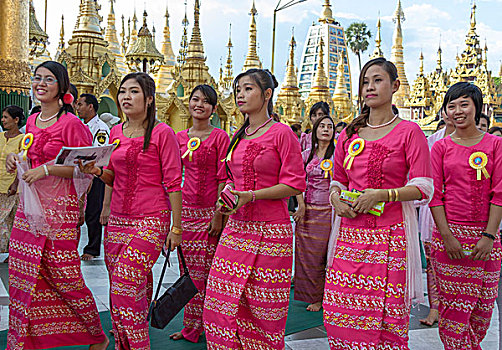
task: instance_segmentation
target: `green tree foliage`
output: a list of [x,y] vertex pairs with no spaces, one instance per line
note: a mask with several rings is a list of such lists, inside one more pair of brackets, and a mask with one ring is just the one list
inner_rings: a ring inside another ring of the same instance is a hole
[[369,40],[372,35],[368,29],[366,23],[362,22],[353,22],[346,30],[347,43],[352,52],[358,56],[360,72],[362,67],[361,62],[361,54],[367,51],[369,44]]

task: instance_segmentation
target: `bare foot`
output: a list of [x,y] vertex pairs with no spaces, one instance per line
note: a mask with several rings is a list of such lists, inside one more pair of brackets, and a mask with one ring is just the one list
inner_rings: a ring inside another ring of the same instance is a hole
[[438,310],[430,309],[430,311],[428,315],[425,319],[420,319],[419,322],[430,327],[434,325],[438,320]]
[[181,332],[177,332],[170,335],[171,340],[172,339],[175,340],[179,340],[184,338]]
[[109,344],[109,339],[107,338],[102,342],[98,344],[93,344],[89,346],[89,350],[106,350]]
[[82,254],[80,258],[81,258],[81,260],[85,261],[89,261],[94,259],[95,257],[95,256],[85,253],[83,254]]
[[321,310],[322,306],[322,302],[316,302],[318,303],[313,303],[307,306],[307,311],[317,312]]

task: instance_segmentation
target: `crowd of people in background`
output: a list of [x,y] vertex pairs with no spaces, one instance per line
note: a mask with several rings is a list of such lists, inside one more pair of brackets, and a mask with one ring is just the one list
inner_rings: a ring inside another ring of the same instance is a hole
[[[419,321],[428,327],[438,323],[440,337],[445,349],[478,349],[489,327],[495,302],[502,318],[500,224],[502,216],[502,127],[490,126],[490,118],[482,112],[482,92],[472,83],[456,83],[447,90],[438,118],[437,131],[428,138],[416,123],[402,119],[391,99],[401,85],[395,65],[382,57],[366,62],[360,73],[358,92],[360,113],[350,123],[336,122],[327,102],[313,104],[304,124],[284,125],[273,111],[273,96],[278,84],[272,72],[254,68],[238,75],[233,82],[234,99],[245,120],[232,136],[210,123],[218,105],[218,94],[209,84],[195,87],[189,97],[190,128],[177,133],[156,118],[155,83],[147,73],[130,73],[122,79],[116,98],[124,121],[106,112],[98,116],[99,104],[95,95],[79,92],[70,82],[65,66],[49,60],[35,68],[31,86],[37,102],[26,121],[23,109],[10,105],[2,110],[0,186],[0,253],[8,253],[10,298],[7,349],[44,349],[62,346],[89,345],[91,350],[106,349],[110,341],[102,328],[96,303],[82,276],[81,263],[103,255],[109,276],[112,329],[116,349],[150,349],[148,310],[153,294],[153,267],[163,251],[181,249],[198,292],[185,307],[183,327],[169,337],[196,343],[204,332],[209,349],[282,349],[292,285],[295,299],[304,302],[307,312],[322,312],[330,349],[408,349],[410,308],[428,296],[429,314]],[[108,166],[98,167],[92,162],[75,166],[55,165],[54,160],[62,147],[99,147],[115,144]],[[79,253],[80,229],[86,223],[88,244]],[[421,249],[425,256],[427,284],[423,287]]]

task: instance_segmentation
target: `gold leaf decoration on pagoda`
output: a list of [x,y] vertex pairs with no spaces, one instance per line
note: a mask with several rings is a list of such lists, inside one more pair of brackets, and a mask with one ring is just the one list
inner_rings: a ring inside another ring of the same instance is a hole
[[379,16],[377,23],[377,33],[375,39],[375,48],[373,53],[370,57],[370,59],[380,58],[381,56],[383,59],[384,55],[384,54],[381,48],[382,39],[381,38],[381,23],[380,18]]
[[166,9],[165,18],[166,20],[163,32],[163,38],[161,52],[164,57],[164,62],[161,67],[156,77],[156,83],[158,91],[165,91],[173,80],[174,78],[174,69],[176,62],[176,60],[172,46],[171,39],[169,21],[170,16],[166,5]]
[[347,83],[345,79],[345,73],[344,69],[345,63],[345,57],[343,53],[340,53],[337,68],[337,80],[335,89],[332,100],[334,105],[334,113],[337,119],[346,122],[350,122],[353,118],[355,113],[355,109],[351,101],[347,88]]
[[48,41],[48,36],[46,32],[40,27],[38,20],[37,20],[33,3],[33,0],[30,0],[29,5],[29,43],[30,47],[29,56],[29,60],[31,68],[33,69],[40,64],[47,60],[51,60],[50,54],[47,49]]
[[286,77],[278,94],[276,103],[275,104],[275,108],[280,116],[282,122],[289,124],[298,123],[300,124],[305,114],[305,104],[301,98],[301,95],[299,91],[297,76],[294,62],[296,43],[293,33],[289,46],[290,47],[288,63],[286,70]]
[[411,120],[416,121],[422,120],[430,116],[432,111],[432,101],[430,88],[428,80],[424,73],[424,59],[422,51],[420,57],[420,61],[419,72],[411,90],[410,97],[408,101],[405,102],[406,106],[411,108]]
[[121,46],[118,41],[117,33],[115,25],[116,25],[116,21],[114,9],[114,5],[113,5],[116,0],[110,0],[110,8],[107,21],[107,26],[105,30],[105,34],[104,38],[108,43],[108,48],[114,56],[118,71],[118,75],[125,75],[127,72],[127,68],[125,62],[124,56],[121,51]]

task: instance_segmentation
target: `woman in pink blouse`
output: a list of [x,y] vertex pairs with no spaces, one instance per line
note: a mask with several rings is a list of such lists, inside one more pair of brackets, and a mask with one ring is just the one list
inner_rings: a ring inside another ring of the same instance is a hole
[[275,78],[269,71],[258,69],[251,69],[235,77],[234,86],[235,98],[241,112],[247,116],[243,125],[236,133],[230,143],[226,157],[230,184],[234,188],[233,192],[238,198],[238,203],[221,236],[211,269],[207,285],[203,319],[209,349],[223,348],[230,349],[242,348],[285,349],[284,338],[290,291],[293,245],[293,234],[287,207],[287,198],[305,190],[305,172],[301,166],[302,162],[300,146],[295,135],[289,127],[271,119],[273,90],[278,86]]
[[440,301],[439,308],[439,333],[445,349],[480,349],[479,345],[485,336],[489,326],[496,297],[501,263],[501,245],[498,230],[502,215],[502,139],[476,129],[476,125],[479,121],[483,106],[482,91],[476,86],[466,82],[453,84],[445,95],[443,106],[448,116],[455,125],[455,132],[435,143],[431,153],[435,190],[433,199],[430,205],[436,226],[433,232],[433,264],[436,274]]
[[[83,279],[78,251],[79,233],[77,226],[79,215],[79,206],[84,200],[82,196],[90,183],[90,177],[82,179],[79,171],[73,167],[54,165],[54,160],[63,146],[74,147],[92,146],[92,137],[88,128],[71,112],[71,95],[66,94],[70,85],[67,69],[58,62],[48,61],[36,67],[32,81],[32,91],[41,104],[41,112],[29,116],[25,131],[32,134],[32,144],[23,141],[24,146],[29,146],[27,154],[27,164],[12,153],[7,158],[7,170],[12,171],[19,167],[18,172],[25,171],[20,180],[20,203],[15,219],[10,242],[9,269],[9,329],[7,337],[7,349],[46,349],[56,347],[92,344],[90,350],[105,350],[109,342],[102,329],[95,301]],[[34,209],[34,197],[40,199],[40,212]],[[32,193],[33,197],[28,197],[28,193]]]
[[[181,191],[182,171],[178,144],[173,129],[155,119],[155,84],[152,78],[144,73],[130,73],[123,78],[117,94],[119,105],[128,121],[115,126],[110,132],[110,141],[118,144],[112,154],[109,165],[103,169],[90,164],[80,169],[101,178],[107,185],[113,186],[108,224],[104,239],[105,259],[110,279],[110,303],[116,349],[150,349],[147,317],[148,309],[152,296],[152,268],[157,260],[164,245],[173,249],[181,243]],[[172,212],[173,225],[169,224]]]
[[193,123],[192,127],[177,134],[184,170],[182,221],[183,235],[182,247],[192,279],[198,290],[198,294],[184,307],[184,327],[181,331],[170,335],[175,340],[183,338],[192,342],[198,342],[199,337],[203,331],[202,314],[205,296],[206,285],[213,258],[223,226],[223,215],[215,210],[218,197],[225,184],[227,177],[224,160],[229,143],[229,138],[226,132],[211,125],[210,119],[217,107],[217,93],[210,85],[198,85],[192,92],[189,99],[189,110]]
[[[362,70],[359,81],[359,93],[361,113],[340,135],[335,152],[334,163],[334,180],[331,186],[330,200],[338,217],[335,221],[329,248],[323,306],[325,324],[331,349],[408,349],[408,331],[411,300],[423,301],[423,293],[417,221],[413,200],[430,199],[433,190],[430,167],[429,152],[425,135],[416,123],[401,120],[392,110],[392,97],[400,86],[395,65],[381,57],[367,62]],[[341,190],[362,191],[358,198],[350,205],[340,199]],[[380,216],[368,212],[380,202],[386,202]]]
[[324,290],[326,260],[332,220],[332,209],[329,202],[329,188],[333,173],[333,156],[335,148],[334,140],[335,136],[333,120],[327,115],[315,121],[312,133],[312,148],[302,152],[303,161],[307,176],[307,187],[305,193],[297,196],[298,202],[298,209],[293,216],[296,222],[295,235],[295,262],[294,299],[309,303],[307,311],[317,311],[321,309]]
[[[329,105],[325,102],[321,101],[314,104],[311,108],[309,112],[309,117],[312,127],[318,119],[324,116],[329,116],[330,112]],[[304,151],[312,148],[312,131],[308,133],[302,133],[300,139],[301,150]]]

